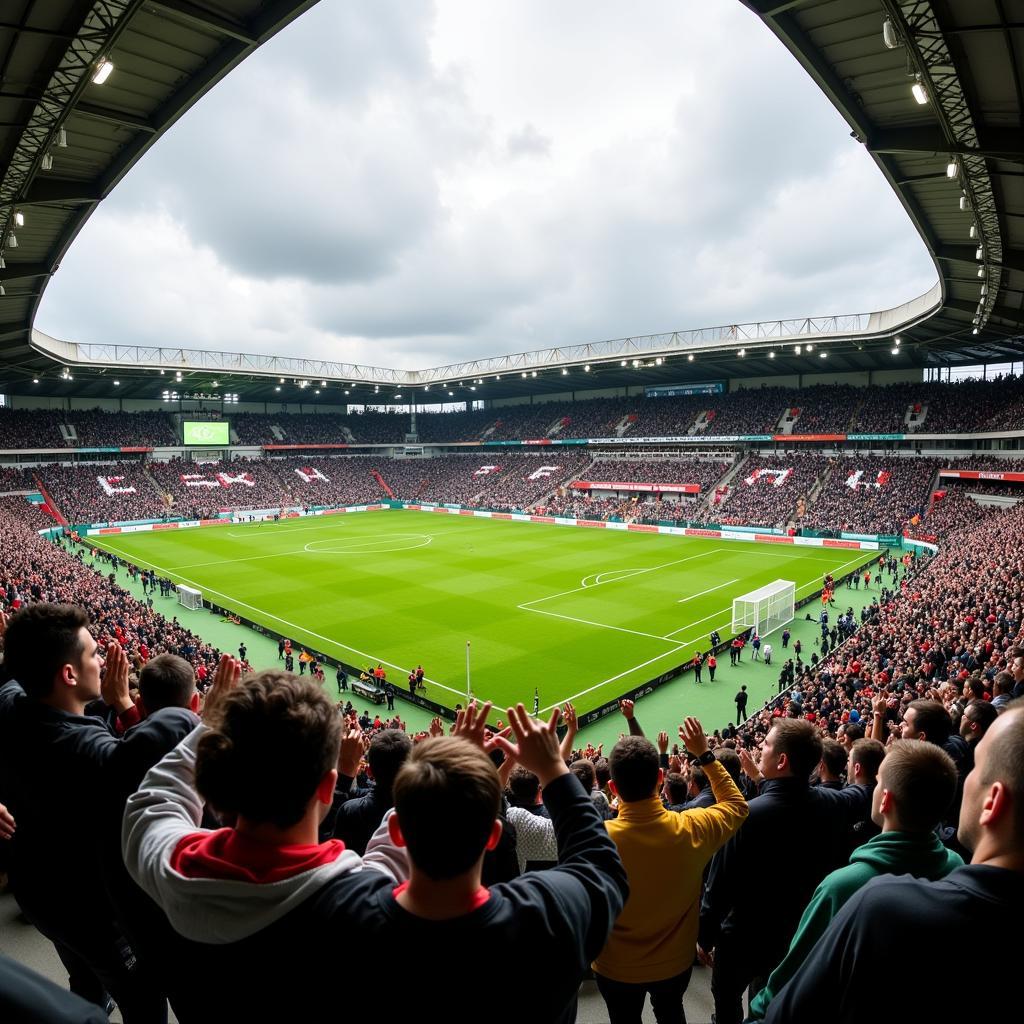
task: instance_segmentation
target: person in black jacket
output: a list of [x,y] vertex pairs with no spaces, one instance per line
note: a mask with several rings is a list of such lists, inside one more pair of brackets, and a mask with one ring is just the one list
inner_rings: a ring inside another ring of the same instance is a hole
[[[412,742],[407,733],[396,728],[379,731],[371,740],[367,753],[369,773],[375,784],[366,795],[347,800],[337,810],[333,835],[345,843],[346,847],[361,855],[365,852],[367,844],[386,813],[393,805],[392,789],[396,776],[412,750]],[[354,783],[359,764],[357,760],[354,764],[339,764],[339,790],[343,789],[346,782],[350,785]]]
[[983,984],[923,982],[936,968],[935,949],[1012,949],[1019,940],[1020,908],[1024,903],[1024,703],[1019,701],[1000,716],[977,745],[974,768],[965,782],[957,839],[972,855],[970,864],[956,869],[938,882],[908,876],[882,876],[870,882],[847,902],[811,951],[805,963],[772,1000],[765,1017],[767,1024],[815,1022],[903,1024],[907,1021],[957,1021],[999,1019],[1019,1003],[1019,982],[1013,970],[987,971]]
[[85,714],[86,706],[100,697],[120,715],[135,709],[128,694],[129,661],[115,642],[103,653],[89,631],[86,613],[77,606],[34,604],[11,617],[5,635],[5,669],[12,678],[0,688],[0,796],[17,821],[9,867],[12,890],[25,916],[52,942],[68,971],[71,990],[102,1007],[112,995],[126,1022],[167,1020],[166,1000],[121,934],[105,885],[103,827],[108,821],[110,796],[124,791],[195,726],[191,712],[174,708],[159,711],[119,739],[102,719]]
[[[740,755],[745,771],[760,782],[759,795],[749,802],[750,813],[743,827],[713,859],[701,909],[698,956],[713,965],[712,984],[717,1024],[739,1024],[743,1020],[742,994],[750,986],[758,992],[768,975],[782,959],[809,898],[826,874],[845,863],[849,827],[869,810],[867,788],[857,785],[839,791],[810,786],[809,778],[821,759],[823,741],[815,728],[805,720],[777,718],[764,741],[759,767],[744,750]],[[757,879],[771,879],[771,885],[753,884]]]

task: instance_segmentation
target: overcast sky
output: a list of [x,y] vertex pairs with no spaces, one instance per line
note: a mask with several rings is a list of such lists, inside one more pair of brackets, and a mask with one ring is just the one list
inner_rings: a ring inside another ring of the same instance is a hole
[[760,319],[869,311],[897,304],[931,287],[936,273],[896,197],[836,111],[775,38],[736,0],[645,0],[635,5],[599,0],[323,0],[224,80],[159,142],[89,220],[46,292],[36,326],[55,336],[75,341],[153,344],[300,355],[410,368],[541,347]]

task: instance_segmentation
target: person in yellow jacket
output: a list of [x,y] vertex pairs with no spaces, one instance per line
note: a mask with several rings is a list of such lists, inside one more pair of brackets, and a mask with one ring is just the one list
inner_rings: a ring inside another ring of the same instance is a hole
[[704,866],[741,826],[748,813],[746,801],[727,771],[718,762],[697,719],[688,716],[678,732],[692,760],[705,771],[717,803],[710,807],[679,812],[667,811],[659,797],[663,776],[657,749],[643,736],[633,735],[621,739],[610,753],[611,788],[620,801],[618,818],[605,823],[626,869],[631,893],[605,947],[593,964],[598,988],[606,1003],[611,1024],[639,1023],[647,993],[658,1024],[685,1023],[683,1000],[695,957]]

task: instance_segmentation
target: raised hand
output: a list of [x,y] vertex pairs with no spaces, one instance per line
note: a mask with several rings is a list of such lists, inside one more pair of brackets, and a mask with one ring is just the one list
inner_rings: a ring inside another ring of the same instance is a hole
[[211,685],[207,691],[202,711],[203,719],[209,721],[217,712],[224,699],[238,684],[241,678],[241,662],[228,654],[223,654],[214,673]]
[[686,718],[679,728],[678,733],[687,750],[691,755],[699,757],[708,750],[708,743],[701,724],[697,718],[691,716]]
[[493,744],[537,776],[543,787],[560,775],[568,773],[568,769],[561,755],[556,731],[560,716],[560,709],[556,707],[546,724],[528,715],[523,704],[519,703],[513,708],[507,708],[508,716],[517,741],[514,745],[504,736],[494,736]]
[[342,723],[342,737],[337,766],[339,774],[353,778],[357,775],[364,751],[363,734],[358,724],[351,724],[343,716]]
[[619,709],[624,718],[628,721],[634,717],[634,713],[635,701],[628,699],[624,699],[619,701]]
[[105,665],[100,687],[101,696],[105,703],[120,713],[131,707],[133,703],[129,695],[129,662],[121,646],[116,641],[109,644],[105,656]]
[[666,730],[658,733],[657,742],[659,753],[666,754],[668,750],[669,742],[669,736]]
[[0,840],[8,840],[12,838],[15,832],[16,826],[15,819],[3,804],[0,804]]
[[443,723],[440,717],[434,717],[431,721],[429,730],[431,737],[438,737],[444,735],[444,728]]
[[466,739],[482,749],[486,749],[486,741],[487,719],[493,704],[488,700],[480,708],[474,698],[469,703],[467,707],[457,713],[455,724],[451,732],[451,736],[456,736]]
[[744,748],[739,750],[739,756],[742,771],[750,778],[757,783],[762,777],[759,767],[752,757],[750,752]]

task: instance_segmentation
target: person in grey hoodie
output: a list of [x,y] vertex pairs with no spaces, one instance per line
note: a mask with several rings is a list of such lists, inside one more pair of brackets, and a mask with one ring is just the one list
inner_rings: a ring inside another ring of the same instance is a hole
[[935,831],[956,794],[957,778],[956,764],[939,746],[901,739],[892,746],[882,761],[872,801],[872,819],[883,831],[852,853],[849,865],[832,872],[819,885],[802,916],[785,958],[769,977],[766,985],[751,1001],[748,1019],[762,1019],[776,993],[800,968],[808,954],[843,905],[870,880],[881,874],[907,874],[931,880],[941,879],[964,863],[960,855],[944,847]]

